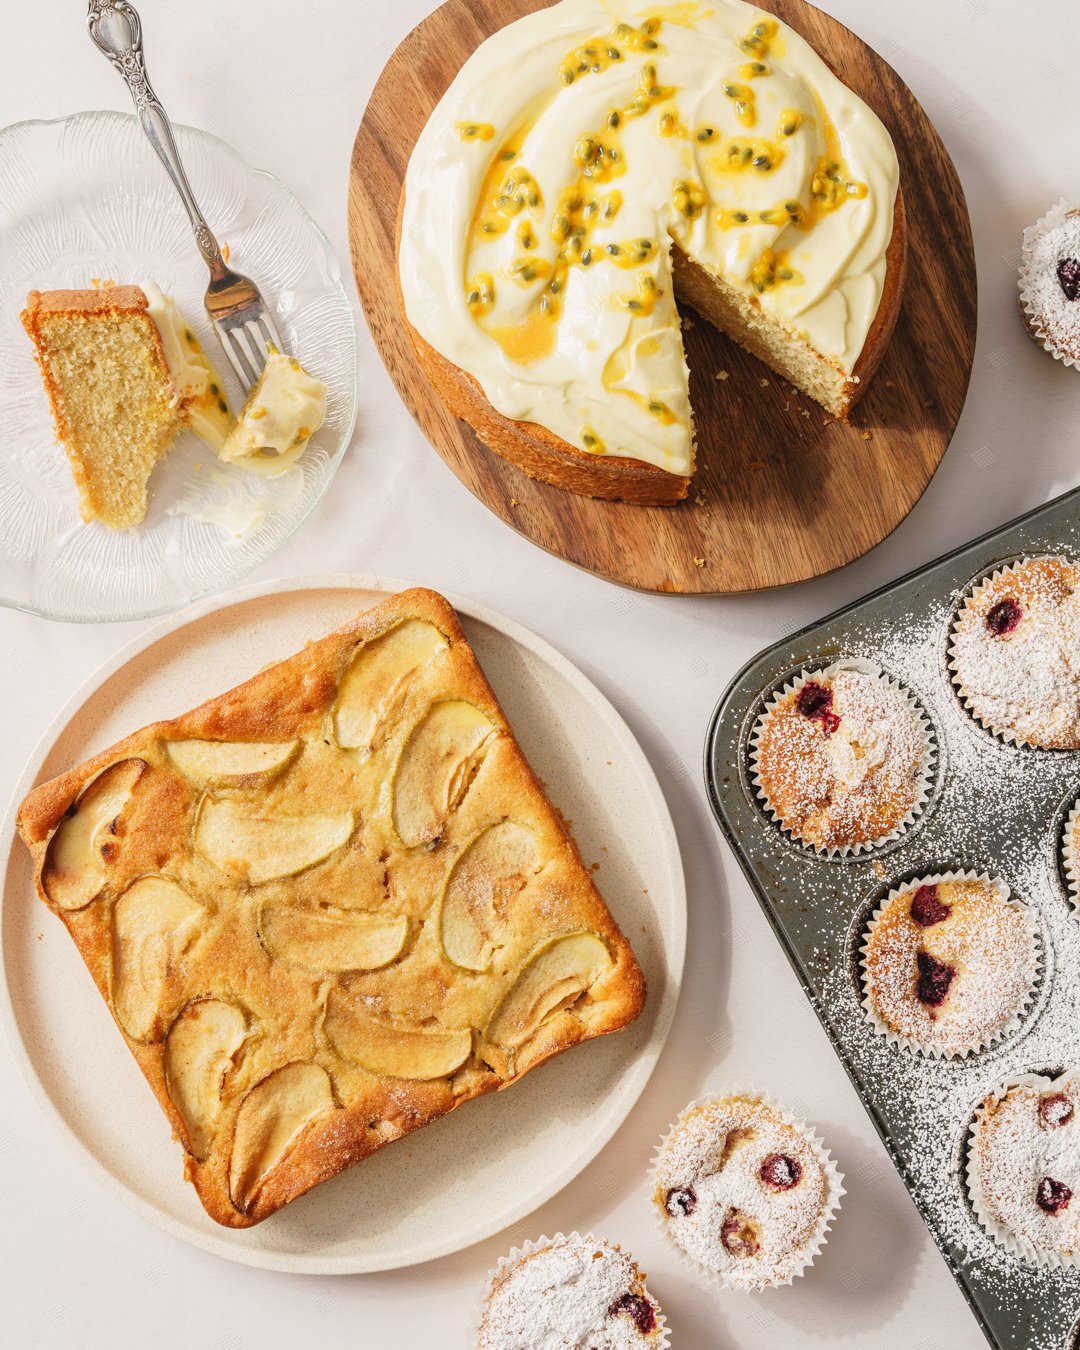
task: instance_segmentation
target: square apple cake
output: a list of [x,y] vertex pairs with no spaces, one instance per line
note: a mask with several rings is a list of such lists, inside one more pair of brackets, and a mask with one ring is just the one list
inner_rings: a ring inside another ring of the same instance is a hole
[[38,893],[65,924],[185,1151],[185,1169],[210,1217],[225,1226],[249,1227],[329,1177],[474,1097],[508,1086],[551,1055],[632,1022],[646,999],[643,973],[519,747],[450,605],[435,592],[409,589],[190,713],[151,725],[32,791],[19,808],[18,829],[33,855]]

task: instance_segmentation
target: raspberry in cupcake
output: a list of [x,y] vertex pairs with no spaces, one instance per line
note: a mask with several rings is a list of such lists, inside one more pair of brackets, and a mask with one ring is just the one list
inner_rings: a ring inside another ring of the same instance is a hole
[[731,1288],[754,1290],[790,1282],[814,1260],[843,1192],[841,1179],[824,1147],[807,1129],[786,1116],[778,1107],[747,1093],[697,1102],[684,1111],[661,1144],[654,1167],[654,1201],[667,1236],[681,1254]]
[[933,755],[929,726],[916,701],[900,686],[870,665],[852,661],[806,675],[785,689],[767,708],[753,734],[751,758],[755,785],[773,816],[792,838],[829,853],[856,851],[893,839],[914,818],[927,796]]
[[1035,1261],[1053,1265],[1072,1264],[1080,1254],[1080,1074],[1073,1070],[1054,1079],[1029,1074],[987,1097],[977,1111],[968,1148],[967,1178],[970,1197],[978,1220],[998,1243]]
[[614,1244],[588,1236],[561,1235],[530,1244],[502,1259],[493,1275],[486,1298],[478,1336],[479,1350],[563,1350],[593,1347],[615,1350],[658,1350],[669,1342],[660,1307],[645,1286],[645,1277],[631,1257]]
[[869,926],[862,950],[864,1005],[875,1024],[893,1040],[941,1057],[962,1056],[993,1042],[1020,1015],[1030,996],[1039,966],[1028,914],[1008,898],[1008,889],[1001,881],[969,873],[922,878],[892,892]]
[[1063,199],[1043,218],[1024,232],[1019,284],[1019,294],[1021,313],[1032,337],[1054,356],[1070,365],[1080,362],[1080,210]]
[[966,707],[980,723],[1001,737],[1039,749],[1080,749],[1080,570],[1060,557],[1039,557],[999,571],[976,587],[957,615],[950,645],[950,667],[954,682]]

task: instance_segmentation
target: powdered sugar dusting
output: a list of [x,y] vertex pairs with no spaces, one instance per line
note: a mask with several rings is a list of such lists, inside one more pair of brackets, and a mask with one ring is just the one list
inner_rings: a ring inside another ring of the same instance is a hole
[[[736,1096],[702,1103],[684,1113],[660,1147],[655,1168],[657,1187],[655,1198],[671,1239],[696,1261],[735,1286],[758,1288],[790,1279],[805,1266],[810,1245],[830,1204],[829,1183],[819,1152],[807,1136],[769,1104],[753,1098]],[[766,1174],[799,1176],[790,1187],[779,1189],[762,1178],[762,1168],[771,1161]],[[785,1161],[782,1169],[774,1165],[777,1157]]]
[[[1080,1076],[1073,1071],[1056,1079],[1036,1078],[1011,1084],[1004,1093],[990,1095],[978,1113],[970,1144],[968,1174],[977,1215],[997,1239],[1008,1246],[1017,1246],[1036,1259],[1052,1252],[1068,1257],[1080,1252]],[[1054,1196],[1054,1203],[1047,1204],[1047,1196]]]
[[[1020,907],[1003,899],[1001,886],[983,877],[934,881],[930,878],[915,879],[886,902],[868,931],[863,960],[867,1006],[872,1015],[910,1043],[946,1054],[964,1055],[991,1041],[1023,1009],[1036,974],[1037,964],[1029,920]],[[940,1003],[919,982],[930,983],[920,972],[920,954],[946,973],[947,988]],[[913,898],[926,887],[943,913],[938,922],[919,924]]]
[[[887,1138],[889,1149],[946,1260],[1003,1344],[1065,1347],[1080,1308],[1080,1268],[1051,1269],[1026,1263],[988,1235],[974,1217],[964,1170],[968,1130],[978,1104],[1013,1074],[1055,1074],[1068,1064],[1080,1065],[1080,925],[1069,902],[1061,854],[1066,818],[1080,794],[1080,752],[1041,752],[991,735],[965,710],[952,681],[947,654],[956,616],[975,584],[1020,556],[1080,557],[1080,518],[1072,495],[1026,516],[1022,522],[937,563],[888,590],[766,651],[746,669],[719,710],[708,752],[710,792],[719,804],[730,840],[751,871],[820,1014]],[[792,670],[820,669],[839,654],[865,659],[895,674],[928,712],[940,753],[933,794],[917,820],[886,852],[817,862],[792,844],[760,810],[749,740],[761,704]],[[1043,969],[1019,1027],[991,1047],[962,1059],[911,1054],[885,1038],[866,1015],[858,956],[870,911],[883,894],[927,873],[966,869],[1001,877],[1035,920]],[[885,1165],[884,1156],[868,1166],[868,1178]]]
[[1073,360],[1080,360],[1080,298],[1069,298],[1059,279],[1058,270],[1060,263],[1080,260],[1080,213],[1058,209],[1024,233],[1024,259],[1020,278],[1021,301],[1035,332],[1053,351]]
[[575,1236],[561,1237],[521,1255],[496,1273],[479,1332],[480,1350],[653,1350],[665,1337],[658,1319],[659,1307],[645,1289],[643,1278],[632,1258],[608,1242]]
[[[998,573],[977,587],[959,613],[950,648],[951,666],[960,693],[977,718],[993,731],[1040,748],[1080,748],[1080,570],[1061,558],[1034,558]],[[1005,602],[1017,605],[1020,619],[1007,632],[995,633],[993,626],[994,610]]]
[[[879,672],[851,665],[805,674],[767,709],[755,734],[754,764],[757,784],[768,806],[793,837],[819,847],[840,849],[879,842],[891,836],[912,814],[925,792],[930,758],[929,727],[912,698]],[[800,708],[801,691],[816,686],[832,697],[824,717],[806,715]]]

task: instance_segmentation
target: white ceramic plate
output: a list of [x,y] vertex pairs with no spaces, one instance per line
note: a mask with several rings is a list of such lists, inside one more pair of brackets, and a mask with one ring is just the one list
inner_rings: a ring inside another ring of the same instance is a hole
[[67,621],[114,621],[165,613],[238,581],[285,541],[309,513],[330,482],[352,434],[356,404],[357,341],[354,311],[329,241],[290,190],[272,175],[253,169],[221,140],[181,125],[175,135],[197,199],[220,241],[228,245],[231,264],[260,284],[285,347],[329,386],[327,422],[292,469],[272,479],[224,465],[191,432],[183,431],[151,477],[148,516],[135,531],[82,523],[67,456],[58,444],[30,343],[17,318],[30,289],[87,288],[95,278],[137,283],[152,279],[173,296],[221,375],[234,412],[243,404],[242,392],[210,326],[202,303],[208,277],[177,194],[132,115],[95,111],[56,121],[23,122],[0,131],[0,603]]
[[451,595],[470,640],[531,764],[568,820],[586,864],[600,862],[596,881],[645,970],[650,992],[643,1015],[629,1029],[572,1049],[502,1093],[479,1099],[361,1163],[248,1231],[223,1229],[206,1217],[192,1187],[183,1182],[181,1151],[67,934],[36,896],[29,855],[14,834],[14,809],[32,785],[105,747],[135,727],[195,705],[331,629],[403,584],[355,576],[272,582],[187,611],[152,629],[118,654],[66,706],[42,740],[16,789],[6,823],[0,1013],[23,1074],[47,1115],[95,1173],[141,1215],[196,1246],[244,1263],[292,1271],[347,1273],[399,1267],[445,1255],[491,1235],[527,1215],[576,1176],[608,1141],[639,1098],[665,1042],[677,999],[684,955],[686,916],[684,879],[673,825],[655,776],[628,727],[600,692],[548,644],[515,623]]

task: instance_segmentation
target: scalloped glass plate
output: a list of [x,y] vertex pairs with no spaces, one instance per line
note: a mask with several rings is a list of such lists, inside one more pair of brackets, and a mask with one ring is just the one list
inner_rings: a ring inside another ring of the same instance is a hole
[[162,614],[237,582],[284,542],[308,515],[333,478],[354,426],[358,359],[355,317],[332,246],[292,192],[271,174],[251,168],[224,142],[194,128],[176,126],[176,138],[198,201],[235,267],[258,281],[285,346],[329,387],[327,422],[292,468],[272,479],[226,466],[186,430],[151,475],[148,515],[137,529],[120,531],[81,521],[68,459],[57,441],[33,352],[18,318],[29,289],[86,288],[96,278],[128,282],[155,281],[174,298],[224,380],[234,410],[242,405],[242,393],[202,307],[207,277],[179,199],[133,115],[93,111],[61,120],[21,122],[0,131],[0,603],[66,621],[117,621]]

